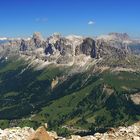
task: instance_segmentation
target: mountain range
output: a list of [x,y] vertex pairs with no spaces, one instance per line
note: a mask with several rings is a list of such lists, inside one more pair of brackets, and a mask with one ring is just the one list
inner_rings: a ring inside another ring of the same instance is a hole
[[14,126],[28,126],[36,128],[47,121],[50,129],[54,129],[59,133],[65,132],[65,133],[79,133],[88,132],[88,130],[92,130],[94,132],[98,130],[103,131],[111,127],[116,127],[120,125],[129,125],[139,120],[140,120],[140,40],[131,38],[125,33],[111,33],[107,35],[103,35],[96,37],[87,37],[72,35],[64,37],[57,33],[54,34],[46,39],[43,38],[40,33],[34,33],[31,38],[23,39],[16,39],[0,38],[0,126],[3,128]]

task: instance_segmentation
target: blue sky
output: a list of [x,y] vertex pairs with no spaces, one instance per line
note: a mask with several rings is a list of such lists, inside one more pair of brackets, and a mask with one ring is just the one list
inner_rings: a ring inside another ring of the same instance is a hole
[[111,32],[126,32],[135,37],[140,37],[140,0],[0,0],[0,36],[7,36],[11,37],[24,36],[30,36],[33,32],[40,31],[44,36],[48,36],[54,32],[59,32],[64,35],[73,34],[90,36],[94,36]]

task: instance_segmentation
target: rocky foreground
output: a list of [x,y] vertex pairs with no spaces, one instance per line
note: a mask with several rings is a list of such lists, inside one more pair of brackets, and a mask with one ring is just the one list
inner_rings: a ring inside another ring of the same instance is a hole
[[4,130],[1,130],[0,128],[0,140],[140,140],[140,122],[137,123],[131,126],[127,127],[120,127],[115,129],[113,128],[108,131],[109,132],[103,133],[95,133],[94,135],[90,135],[82,137],[78,135],[72,135],[68,138],[66,138],[58,136],[56,132],[52,131],[50,132],[46,131],[46,130],[43,126],[38,128],[36,131],[32,128],[28,127],[20,128],[21,127],[8,128]]

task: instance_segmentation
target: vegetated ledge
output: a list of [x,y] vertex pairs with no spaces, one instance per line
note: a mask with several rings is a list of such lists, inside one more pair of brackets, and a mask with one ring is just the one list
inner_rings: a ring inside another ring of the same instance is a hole
[[22,128],[18,127],[9,128],[2,130],[0,128],[0,139],[3,140],[39,140],[139,140],[140,138],[140,122],[139,122],[127,127],[123,127],[113,128],[109,129],[107,132],[103,133],[96,133],[93,135],[88,135],[83,137],[78,135],[72,135],[68,137],[66,137],[58,136],[56,132],[52,131],[46,131],[47,126],[47,124],[45,125],[46,127],[42,126],[40,127],[35,131],[33,128],[27,127]]

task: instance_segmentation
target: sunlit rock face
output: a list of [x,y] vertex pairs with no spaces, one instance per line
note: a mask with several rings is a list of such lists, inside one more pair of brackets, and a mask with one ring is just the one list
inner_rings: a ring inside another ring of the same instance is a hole
[[42,35],[40,34],[42,33],[37,32],[33,34],[33,38],[32,38],[35,44],[36,49],[37,48],[41,47],[43,39]]

